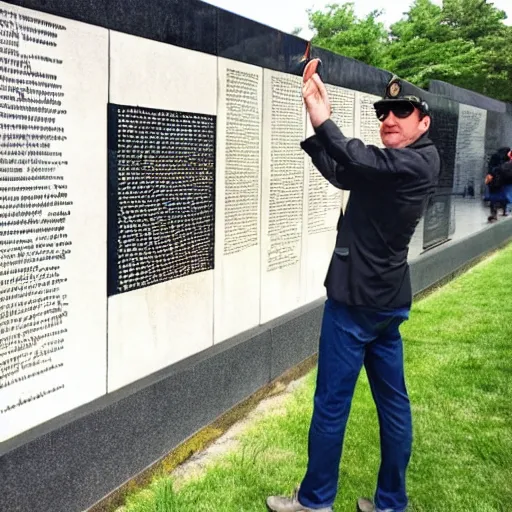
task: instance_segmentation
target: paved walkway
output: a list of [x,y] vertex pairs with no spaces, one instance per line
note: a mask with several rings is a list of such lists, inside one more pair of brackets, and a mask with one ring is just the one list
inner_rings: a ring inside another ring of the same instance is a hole
[[[452,200],[452,221],[450,237],[451,240],[458,240],[487,228],[489,225],[487,218],[489,214],[489,209],[480,198],[475,198],[467,199],[454,196]],[[410,245],[409,260],[411,261],[418,257],[423,251],[423,218],[419,223]],[[506,218],[499,216],[499,222],[512,220],[512,217]]]

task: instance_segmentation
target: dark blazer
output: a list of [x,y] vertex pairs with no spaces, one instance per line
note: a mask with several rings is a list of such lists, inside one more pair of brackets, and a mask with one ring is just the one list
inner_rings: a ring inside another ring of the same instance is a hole
[[425,135],[404,149],[381,149],[375,146],[366,146],[361,140],[346,138],[331,119],[315,129],[316,135],[302,142],[301,146],[310,155],[315,166],[330,183],[341,189],[350,190],[350,195],[345,214],[340,213],[336,244],[325,281],[328,297],[348,305],[362,306],[382,310],[393,310],[410,306],[412,301],[409,267],[407,262],[408,248],[413,233],[424,211],[429,197],[434,191],[440,169],[440,157],[432,141]]
[[508,161],[499,165],[498,165],[491,169],[489,173],[494,178],[489,184],[489,191],[492,193],[496,193],[501,191],[503,187],[508,185],[512,185],[512,161]]

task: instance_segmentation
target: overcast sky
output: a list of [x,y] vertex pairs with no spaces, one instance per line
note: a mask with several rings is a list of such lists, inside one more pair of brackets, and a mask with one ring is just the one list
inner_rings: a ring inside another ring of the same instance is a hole
[[[343,0],[324,1],[312,0],[205,0],[209,3],[272,27],[279,29],[285,32],[291,32],[296,26],[305,28],[299,36],[309,40],[313,35],[308,28],[308,20],[306,12],[307,8],[322,9],[327,3],[344,3]],[[403,13],[408,10],[400,0],[354,0],[356,15],[362,16],[375,9],[384,10],[383,16],[379,19],[388,26],[401,18]],[[505,24],[512,25],[512,0],[494,0],[493,4],[498,8],[505,11],[508,17]],[[441,6],[441,0],[433,0]]]

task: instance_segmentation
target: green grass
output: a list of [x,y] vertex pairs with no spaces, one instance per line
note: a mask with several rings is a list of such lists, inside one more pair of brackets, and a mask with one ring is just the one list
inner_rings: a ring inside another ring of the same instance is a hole
[[[405,346],[407,382],[413,408],[414,434],[413,454],[408,473],[409,510],[416,512],[475,512],[512,511],[512,245],[416,304],[407,323],[402,328]],[[128,498],[125,508],[127,512],[179,512],[197,511],[220,512],[265,511],[264,499],[268,494],[289,493],[302,478],[306,464],[306,440],[312,408],[315,372],[311,372],[300,387],[288,399],[285,415],[268,415],[244,434],[236,453],[230,453],[213,463],[204,476],[187,483],[175,493],[170,478],[159,478],[147,489]],[[364,371],[358,383],[348,426],[340,475],[340,489],[334,510],[353,511],[355,499],[361,495],[373,495],[379,458],[377,418]]]

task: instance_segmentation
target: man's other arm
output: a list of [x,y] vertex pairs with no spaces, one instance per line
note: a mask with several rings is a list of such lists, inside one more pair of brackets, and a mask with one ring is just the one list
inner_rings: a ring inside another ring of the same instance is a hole
[[301,143],[301,146],[311,158],[313,163],[327,181],[337,188],[345,190],[351,190],[352,184],[349,175],[343,172],[343,167],[332,158],[327,152],[325,148],[316,135],[311,137],[310,137]]

